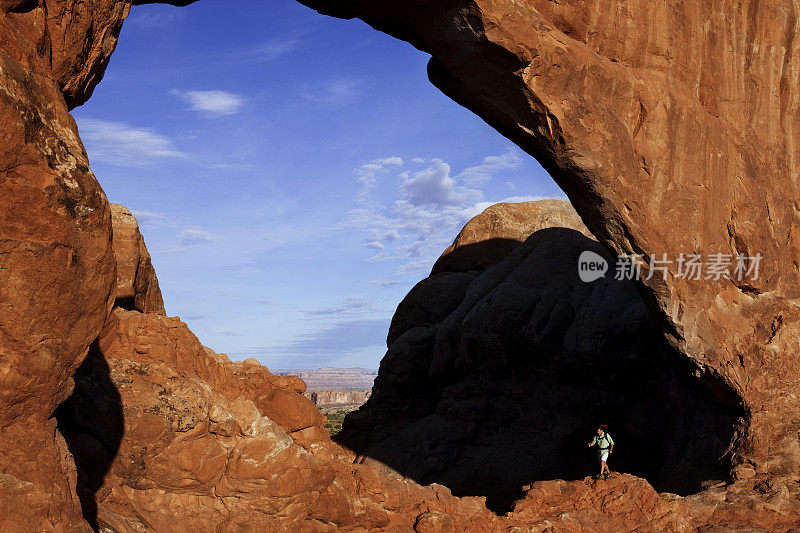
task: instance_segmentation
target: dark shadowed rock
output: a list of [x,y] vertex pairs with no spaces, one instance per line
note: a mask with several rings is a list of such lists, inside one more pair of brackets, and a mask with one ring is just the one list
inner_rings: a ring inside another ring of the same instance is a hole
[[[607,421],[624,452],[615,457],[615,467],[647,477],[660,489],[678,493],[699,490],[704,481],[724,478],[731,460],[729,453],[742,412],[729,406],[682,373],[676,356],[663,340],[632,281],[615,280],[613,268],[605,277],[587,284],[578,278],[578,256],[586,250],[602,255],[613,266],[614,258],[598,243],[574,229],[530,226],[534,233],[487,269],[480,253],[481,238],[486,239],[490,257],[497,253],[492,232],[507,236],[510,232],[497,225],[486,227],[470,246],[477,265],[461,264],[474,275],[437,273],[418,285],[399,306],[393,324],[400,324],[375,381],[374,395],[360,411],[347,417],[337,440],[361,454],[376,458],[418,481],[443,483],[457,494],[486,495],[496,506],[509,505],[522,494],[519,487],[534,480],[562,477],[578,478],[595,469],[593,455],[584,448],[596,424]],[[541,211],[530,219],[547,219],[547,210],[569,211],[567,202],[531,203],[524,206],[494,206],[494,220],[514,219],[495,215],[501,209]],[[430,307],[415,302],[440,302],[439,315],[431,314]]]
[[537,230],[552,227],[572,228],[586,235],[591,236],[572,206],[567,201],[551,199],[532,202],[514,203],[501,203],[490,206],[469,221],[457,236],[452,245],[447,248],[433,266],[432,273],[482,271],[505,258],[511,250]]

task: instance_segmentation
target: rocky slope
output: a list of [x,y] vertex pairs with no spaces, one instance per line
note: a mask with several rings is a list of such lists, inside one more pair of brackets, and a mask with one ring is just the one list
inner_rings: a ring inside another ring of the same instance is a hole
[[[478,531],[493,527],[500,519],[487,510],[480,499],[458,499],[442,486],[422,487],[374,461],[357,457],[331,442],[321,414],[305,395],[306,383],[294,376],[276,376],[252,359],[237,364],[203,346],[180,319],[167,317],[159,307],[148,312],[116,306],[76,373],[74,391],[55,413],[58,434],[66,443],[64,474],[74,483],[71,494],[85,522],[66,523],[55,513],[36,515],[20,504],[33,494],[24,478],[3,477],[0,488],[9,502],[17,501],[9,517],[0,517],[2,529],[38,530],[95,529],[106,531],[318,531],[409,530],[443,522],[453,529]],[[121,264],[145,248],[141,239],[118,239],[115,234],[127,235],[135,220],[119,206],[113,209],[126,215],[114,218],[114,253]],[[155,275],[151,271],[150,299],[160,302]],[[119,294],[130,289],[121,275]]]
[[[166,317],[158,309],[147,313],[116,306],[76,373],[74,392],[54,414],[68,449],[66,473],[75,481],[74,495],[86,522],[73,524],[78,530],[88,527],[104,531],[410,531],[425,532],[546,531],[573,531],[576,525],[595,531],[631,531],[644,528],[692,530],[698,527],[732,528],[757,525],[776,530],[798,524],[800,484],[782,477],[759,475],[751,468],[738,468],[735,482],[686,498],[656,492],[645,480],[625,474],[606,481],[545,481],[528,486],[508,517],[499,517],[486,507],[484,498],[455,498],[447,487],[434,483],[424,487],[371,457],[358,455],[331,442],[320,413],[304,395],[305,383],[295,376],[275,376],[254,360],[235,363],[203,346],[180,319]],[[33,516],[19,504],[11,517],[0,519],[4,531],[38,519],[38,529],[71,530],[56,516]],[[140,249],[140,240],[114,240],[114,254],[121,260]],[[130,220],[115,218],[114,230]],[[30,494],[12,493],[17,499]]]

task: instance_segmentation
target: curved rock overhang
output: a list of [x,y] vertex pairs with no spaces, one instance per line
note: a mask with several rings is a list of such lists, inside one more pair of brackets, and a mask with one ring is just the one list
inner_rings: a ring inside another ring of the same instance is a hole
[[357,18],[432,55],[428,74],[435,85],[539,160],[563,189],[590,230],[613,253],[640,254],[647,264],[651,258],[689,254],[761,257],[758,279],[683,279],[673,262],[666,279],[642,280],[637,286],[679,360],[680,372],[715,395],[722,405],[745,415],[731,446],[734,462],[752,461],[758,469],[798,470],[800,401],[794,393],[800,376],[800,351],[798,347],[798,256],[800,251],[797,167],[800,131],[797,75],[800,70],[797,3],[784,0],[735,3],[673,0],[656,5],[628,0],[551,2],[546,0],[404,1],[387,2],[302,0],[321,13],[343,18]]

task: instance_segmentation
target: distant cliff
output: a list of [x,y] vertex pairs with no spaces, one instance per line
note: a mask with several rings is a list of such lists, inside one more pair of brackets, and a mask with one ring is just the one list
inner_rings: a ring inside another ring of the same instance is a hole
[[314,391],[308,390],[303,394],[307,397],[318,407],[331,406],[354,406],[358,407],[364,404],[371,395],[371,389],[358,389],[352,390],[328,389]]
[[363,389],[371,389],[375,378],[377,374],[377,370],[362,368],[336,368],[325,367],[316,369],[280,369],[274,370],[275,375],[294,376],[299,377],[305,381],[309,390],[317,390],[338,389],[342,390]]

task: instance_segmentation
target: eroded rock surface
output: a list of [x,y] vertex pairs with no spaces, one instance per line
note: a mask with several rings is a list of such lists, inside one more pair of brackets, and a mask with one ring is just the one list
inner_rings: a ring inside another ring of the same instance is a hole
[[[625,477],[588,494],[579,481],[539,483],[515,514],[503,519],[488,512],[479,498],[455,498],[441,485],[422,487],[368,458],[357,458],[325,440],[320,421],[300,398],[304,384],[272,378],[259,365],[227,363],[208,351],[175,319],[118,307],[107,321],[117,296],[109,204],[91,172],[69,109],[86,101],[103,74],[131,4],[128,0],[1,0],[0,9],[0,307],[0,529],[31,531],[87,530],[96,518],[120,530],[351,530],[484,531],[518,527],[557,530],[647,529],[655,510],[658,528],[710,527],[785,530],[797,525],[798,398],[797,299],[797,61],[797,2],[786,0],[736,2],[672,1],[658,3],[526,0],[420,1],[306,0],[325,12],[364,20],[433,54],[429,72],[434,83],[542,161],[566,191],[589,228],[609,250],[646,253],[719,252],[763,253],[762,276],[755,283],[685,281],[672,274],[665,283],[644,282],[645,303],[679,355],[673,369],[679,380],[696,375],[699,388],[725,408],[709,410],[708,424],[731,413],[738,419],[730,455],[735,483],[683,498],[652,494],[644,481]],[[459,270],[458,291],[441,284],[448,301],[421,319],[395,327],[398,338],[439,323],[476,274]],[[409,358],[394,380],[409,380],[416,358]],[[51,415],[69,397],[57,417],[69,447]],[[630,522],[621,522],[617,510],[630,511]],[[710,438],[691,449],[718,445]]]
[[[63,530],[81,524],[80,507],[74,494],[74,467],[51,414],[71,393],[72,377],[99,332],[112,305],[115,276],[112,252],[110,209],[105,196],[92,173],[64,94],[77,94],[88,89],[84,74],[96,67],[94,42],[107,31],[113,33],[105,23],[115,16],[114,2],[38,2],[6,0],[0,3],[0,209],[0,471],[4,480],[0,485],[0,521],[26,531]],[[66,12],[82,12],[81,22],[70,16]],[[84,16],[95,9],[98,19]],[[80,41],[80,50],[71,47]]]
[[354,405],[357,406],[363,405],[371,395],[371,389],[345,390],[327,389],[322,390],[308,391],[304,393],[317,407],[350,406]]
[[318,531],[391,529],[412,530],[418,516],[426,512],[441,513],[461,530],[479,530],[499,520],[477,499],[458,499],[442,486],[422,487],[373,463],[355,464],[355,456],[333,444],[323,427],[324,419],[308,398],[302,395],[306,385],[293,376],[276,376],[252,359],[237,364],[203,346],[179,319],[127,310],[116,308],[77,374],[75,393],[58,411],[59,428],[66,438],[77,465],[77,489],[87,521],[94,526],[119,531]]
[[113,246],[117,267],[117,283],[115,291],[115,305],[130,310],[136,310],[146,313],[165,314],[164,304],[155,270],[152,265],[151,258],[139,229],[137,220],[126,207],[111,203],[111,210],[113,234]]

